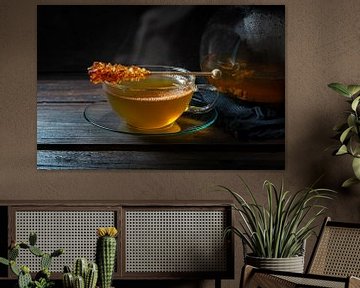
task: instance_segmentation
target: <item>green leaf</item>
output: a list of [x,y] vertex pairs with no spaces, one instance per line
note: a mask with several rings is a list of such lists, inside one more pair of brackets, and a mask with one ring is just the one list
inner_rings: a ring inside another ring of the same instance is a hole
[[359,136],[355,134],[356,135],[351,136],[350,140],[349,141],[349,149],[351,153],[354,157],[360,157],[360,141]]
[[9,260],[5,258],[1,257],[0,258],[0,263],[5,265],[9,265]]
[[360,92],[360,85],[348,85],[347,88],[348,92],[350,96],[354,96],[356,97]]
[[351,107],[353,111],[356,111],[358,104],[359,106],[360,96],[356,97],[352,102]]
[[[264,186],[267,196],[267,202],[264,206],[259,204],[254,197],[251,197],[252,202],[247,202],[241,195],[223,186],[221,187],[232,194],[238,203],[232,207],[240,214],[240,228],[233,227],[226,229],[226,233],[232,232],[236,235],[240,237],[245,245],[250,247],[255,256],[262,257],[288,257],[300,254],[304,240],[314,233],[314,227],[313,223],[319,216],[323,214],[325,207],[317,204],[317,200],[331,199],[330,195],[333,190],[322,189],[306,188],[293,193],[284,190],[283,182],[280,189],[277,189],[275,185],[268,181],[264,181]],[[245,185],[245,193],[251,194],[250,188]],[[311,218],[309,211],[313,212]]]
[[360,183],[360,180],[355,177],[352,177],[348,179],[342,183],[342,187],[347,188],[353,185],[358,184]]
[[343,131],[340,137],[341,144],[342,142],[343,144],[346,139],[349,133],[352,129],[354,127],[351,127],[353,126],[349,127]]
[[355,157],[353,160],[352,165],[353,170],[356,177],[356,178],[360,180],[360,158]]
[[343,155],[348,153],[348,149],[347,149],[346,145],[342,145],[338,150],[336,153],[336,155]]
[[349,98],[351,97],[346,85],[339,83],[330,83],[332,84],[328,84],[328,87],[332,89],[341,95]]
[[350,113],[347,119],[347,123],[349,127],[351,126],[355,126],[356,124],[356,116],[352,113]]
[[20,268],[17,266],[15,261],[10,261],[10,267],[12,271],[15,275],[19,276],[20,272],[21,272]]

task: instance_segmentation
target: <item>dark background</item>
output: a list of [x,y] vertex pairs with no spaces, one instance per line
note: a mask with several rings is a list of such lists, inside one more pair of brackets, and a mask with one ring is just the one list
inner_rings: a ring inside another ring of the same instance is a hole
[[93,61],[115,62],[127,65],[132,64],[158,64],[180,66],[192,70],[200,70],[200,44],[202,35],[210,18],[219,10],[222,6],[190,5],[151,6],[145,5],[121,5],[91,6],[81,5],[77,6],[71,5],[39,5],[37,9],[37,19],[38,77],[55,73],[84,73]]

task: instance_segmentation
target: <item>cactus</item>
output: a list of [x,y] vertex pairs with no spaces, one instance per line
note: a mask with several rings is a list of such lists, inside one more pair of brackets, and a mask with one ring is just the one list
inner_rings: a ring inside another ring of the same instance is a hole
[[30,274],[30,270],[28,266],[22,266],[20,269],[19,277],[18,280],[18,284],[19,288],[28,288],[30,284],[31,282],[32,284],[32,279]]
[[35,275],[35,280],[40,281],[42,278],[45,279],[49,280],[51,274],[48,268],[45,268],[41,270]]
[[[31,283],[32,283],[32,279],[30,273],[29,268],[25,266],[26,267],[22,267],[22,269],[19,275],[18,282],[18,284],[19,288],[28,288]],[[28,269],[25,269],[26,268]]]
[[74,272],[75,276],[81,276],[84,280],[85,278],[86,273],[88,266],[88,262],[86,258],[78,258],[75,262],[74,268]]
[[74,277],[69,266],[64,266],[62,278],[63,286],[65,288],[73,288],[74,286]]
[[22,242],[22,243],[19,244],[19,247],[23,249],[29,249],[30,245],[27,244]]
[[85,288],[95,288],[96,286],[97,281],[98,277],[98,267],[96,263],[89,263],[87,273],[86,271],[85,284]]
[[96,259],[99,271],[99,282],[101,288],[110,288],[111,286],[112,276],[114,269],[116,254],[116,239],[117,231],[115,227],[108,227],[104,228],[97,228],[97,235],[100,237],[97,239],[96,254]]
[[41,258],[41,262],[40,263],[41,269],[47,268],[48,269],[49,269],[52,261],[52,258],[50,254],[46,253],[44,253]]
[[74,278],[72,274],[73,273],[67,273],[63,274],[63,279],[62,277],[63,283],[63,287],[66,288],[73,288],[74,286]]
[[66,272],[68,273],[64,273],[62,278],[63,282],[63,287],[66,288],[73,288],[74,286],[74,275],[73,277],[72,273]]
[[[87,264],[88,262],[86,258],[77,258],[74,264],[74,271],[72,274],[71,270],[68,266],[64,266],[63,281],[63,288],[79,288],[74,285],[82,286],[80,285],[84,285],[83,288],[95,288],[96,286],[98,275],[98,269],[96,263],[92,263]],[[80,277],[82,280],[81,282]],[[74,283],[77,282],[77,284]]]
[[37,241],[37,237],[36,233],[32,232],[31,232],[29,236],[29,243],[31,246],[35,246]]
[[77,276],[74,277],[73,285],[75,285],[72,287],[77,288],[85,288],[85,285],[84,280],[82,276],[77,275]]
[[30,245],[28,249],[29,249],[30,252],[34,255],[38,257],[42,257],[44,253],[37,247],[35,246]]
[[19,247],[17,244],[16,246],[8,251],[8,254],[9,260],[13,260],[15,261],[19,254]]
[[63,269],[63,273],[71,273],[71,268],[69,266],[65,265]]
[[64,253],[64,249],[59,249],[55,250],[55,251],[51,253],[51,257],[57,257]]
[[[18,278],[18,284],[19,288],[30,288],[28,287],[44,288],[51,287],[53,283],[50,280],[50,273],[49,268],[53,257],[59,256],[63,253],[63,249],[59,249],[50,254],[49,253],[45,253],[35,245],[37,237],[35,233],[30,233],[29,240],[29,244],[23,242],[17,243],[12,240],[8,251],[8,259],[0,257],[0,263],[9,266],[12,271]],[[41,264],[40,262],[41,270],[35,275],[35,281],[32,280],[29,267],[25,266],[19,267],[16,262],[20,249],[28,250],[29,252],[38,257],[41,257]]]

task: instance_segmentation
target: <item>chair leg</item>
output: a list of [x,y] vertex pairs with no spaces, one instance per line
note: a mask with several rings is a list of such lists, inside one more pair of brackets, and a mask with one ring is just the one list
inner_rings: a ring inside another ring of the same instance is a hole
[[240,284],[239,288],[244,288],[248,287],[252,275],[255,268],[249,265],[244,265],[244,268],[243,266],[241,275]]

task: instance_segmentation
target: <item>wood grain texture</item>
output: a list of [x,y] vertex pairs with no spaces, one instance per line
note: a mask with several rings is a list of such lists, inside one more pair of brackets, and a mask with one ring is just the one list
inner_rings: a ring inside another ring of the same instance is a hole
[[39,80],[38,85],[37,130],[37,165],[39,169],[204,169],[284,169],[284,140],[250,141],[240,141],[223,131],[218,127],[213,126],[195,133],[179,136],[175,135],[165,136],[143,136],[112,132],[95,126],[88,122],[83,115],[85,107],[92,104],[105,101],[98,86],[94,86],[87,80]]

